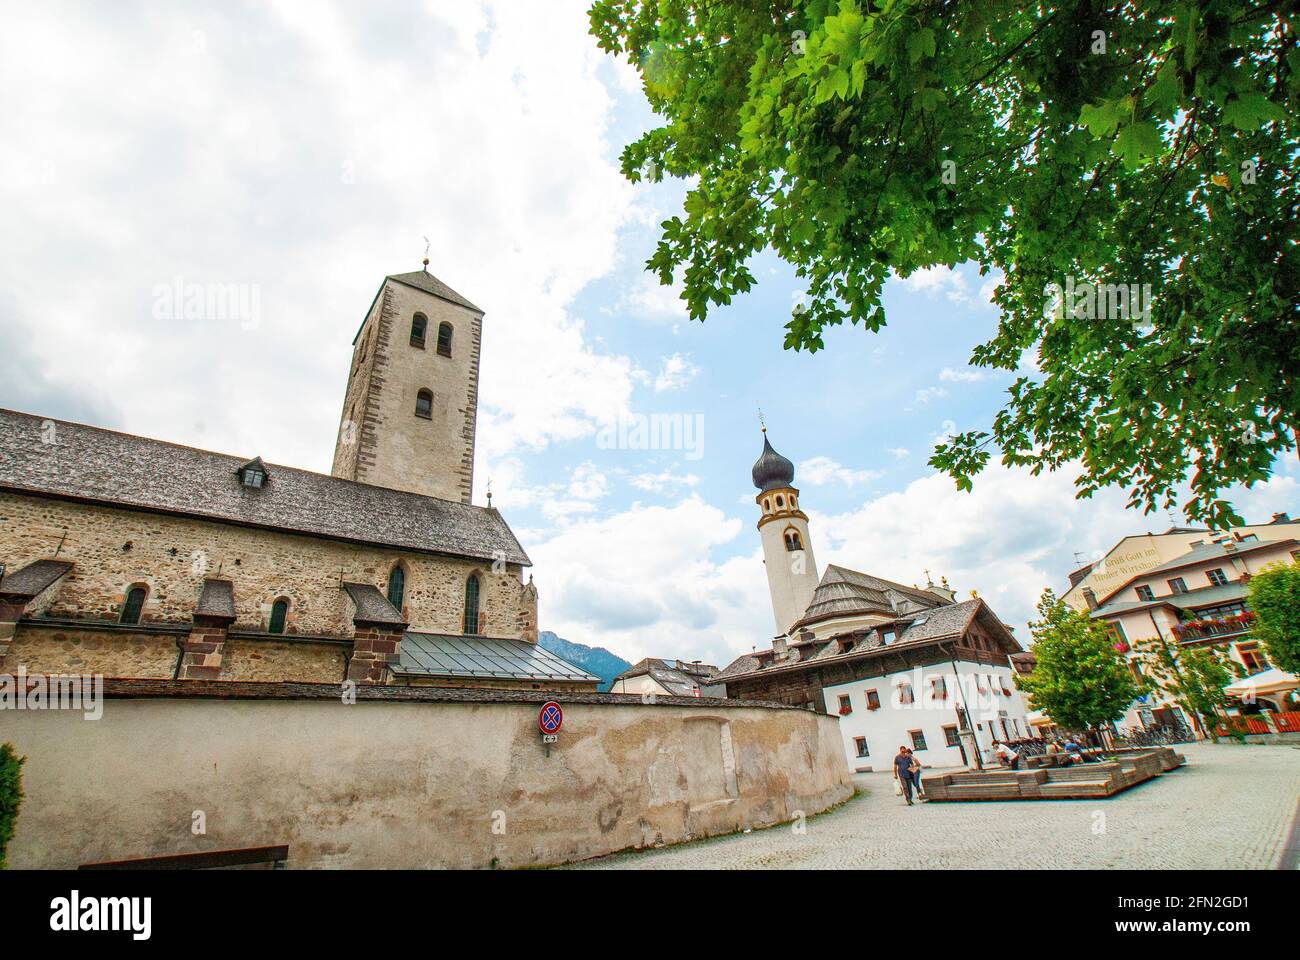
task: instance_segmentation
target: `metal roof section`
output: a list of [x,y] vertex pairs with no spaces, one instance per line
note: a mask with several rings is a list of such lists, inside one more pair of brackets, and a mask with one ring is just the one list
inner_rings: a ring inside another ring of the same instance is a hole
[[401,662],[392,669],[398,674],[416,676],[584,682],[599,683],[598,678],[563,660],[536,644],[521,640],[475,636],[406,632],[401,643]]

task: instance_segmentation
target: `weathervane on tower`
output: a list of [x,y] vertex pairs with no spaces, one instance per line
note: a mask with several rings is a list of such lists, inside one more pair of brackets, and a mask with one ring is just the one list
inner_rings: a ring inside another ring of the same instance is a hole
[[426,271],[429,264],[429,258],[430,242],[428,237],[424,236],[423,238],[426,244],[423,261],[423,265]]

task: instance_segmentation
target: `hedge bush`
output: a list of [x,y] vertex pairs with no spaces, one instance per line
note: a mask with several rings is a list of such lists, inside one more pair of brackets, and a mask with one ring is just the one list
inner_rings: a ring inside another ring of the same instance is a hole
[[26,758],[18,756],[11,744],[3,743],[0,746],[0,870],[7,867],[6,856],[7,846],[14,833],[14,826],[23,796],[21,785],[21,766]]

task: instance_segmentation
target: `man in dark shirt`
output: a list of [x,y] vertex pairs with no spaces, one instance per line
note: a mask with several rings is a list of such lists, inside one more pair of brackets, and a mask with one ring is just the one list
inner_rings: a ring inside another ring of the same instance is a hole
[[912,757],[906,746],[900,746],[898,755],[893,758],[894,778],[900,782],[904,796],[908,805],[913,805],[912,792],[912,776],[910,770],[912,763]]

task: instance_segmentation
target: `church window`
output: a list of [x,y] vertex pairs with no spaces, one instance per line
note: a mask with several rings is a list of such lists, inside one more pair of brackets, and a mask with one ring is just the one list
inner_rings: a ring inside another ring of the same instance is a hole
[[770,499],[765,498],[763,502],[763,508],[765,512],[771,512],[771,503]]
[[427,318],[421,313],[415,313],[412,319],[410,338],[410,344],[421,349],[425,349],[425,341],[427,326]]
[[466,582],[463,627],[463,633],[467,635],[475,635],[479,633],[479,598],[480,584],[479,577],[475,574],[471,574]]
[[797,551],[804,550],[799,532],[794,527],[788,527],[784,534],[785,544],[787,551]]
[[401,565],[396,565],[390,572],[387,589],[387,599],[394,609],[401,612],[404,598],[405,572]]
[[432,419],[432,412],[433,396],[432,392],[426,389],[423,389],[418,392],[415,410],[415,415],[427,419]]
[[451,356],[453,329],[452,325],[446,321],[439,324],[437,344],[437,350],[438,354],[447,357]]
[[283,634],[285,630],[288,609],[289,605],[287,599],[281,598],[275,601],[272,606],[268,627],[268,632],[274,634]]
[[132,588],[127,592],[120,619],[121,624],[139,624],[143,606],[147,596],[146,588],[137,586]]

